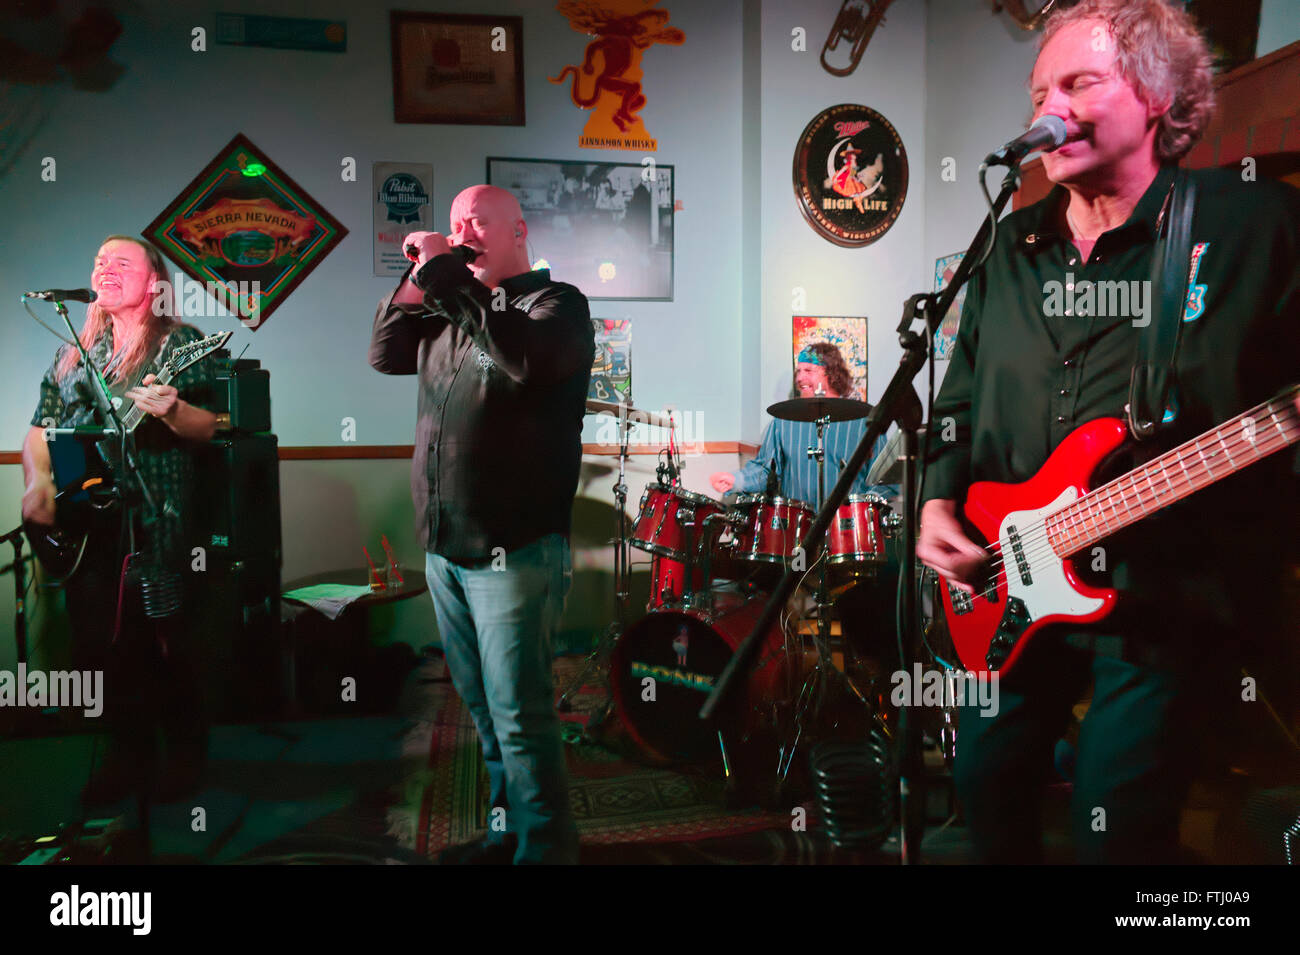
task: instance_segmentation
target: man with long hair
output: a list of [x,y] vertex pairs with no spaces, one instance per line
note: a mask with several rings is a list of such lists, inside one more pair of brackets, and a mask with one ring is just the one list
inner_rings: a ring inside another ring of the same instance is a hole
[[[1016,483],[1030,479],[1073,429],[1101,416],[1122,418],[1141,339],[1149,322],[1170,321],[1181,331],[1164,428],[1140,449],[1143,460],[1201,434],[1300,381],[1300,192],[1236,169],[1195,171],[1189,294],[1183,309],[1169,314],[1076,314],[1049,305],[1049,289],[1115,283],[1152,293],[1152,265],[1181,159],[1203,134],[1213,109],[1213,89],[1208,48],[1182,5],[1158,0],[1085,0],[1049,19],[1029,83],[1033,117],[1057,116],[1066,124],[1066,143],[1043,157],[1044,171],[1057,186],[1044,200],[1011,214],[997,226],[996,245],[972,278],[952,359],[935,403],[917,556],[967,593],[983,586],[988,552],[968,537],[958,511],[972,481]],[[1116,612],[1098,624],[1044,632],[1000,682],[999,705],[991,716],[970,705],[960,711],[954,780],[981,861],[1029,862],[1042,860],[1040,818],[1054,748],[1090,678],[1094,686],[1074,762],[1071,816],[1076,856],[1084,862],[1154,862],[1180,859],[1179,814],[1206,743],[1207,718],[1229,724],[1246,707],[1232,649],[1235,638],[1274,629],[1285,554],[1294,537],[1293,455],[1279,454],[1108,539],[1079,562],[1078,571],[1105,575],[1122,594]],[[1135,465],[1131,455],[1114,466],[1121,474]]]
[[[140,239],[116,234],[103,242],[94,260],[90,286],[96,294],[79,337],[115,399],[121,399],[119,418],[133,405],[147,412],[133,436],[140,476],[155,501],[157,514],[139,515],[131,527],[117,506],[93,518],[81,564],[66,583],[67,606],[72,625],[73,653],[79,668],[105,671],[105,718],[111,735],[107,755],[82,794],[87,805],[109,804],[147,785],[161,799],[173,799],[195,788],[206,752],[206,732],[193,674],[193,648],[182,624],[191,545],[187,532],[194,467],[187,449],[213,436],[217,417],[200,404],[210,400],[213,382],[210,363],[197,362],[167,385],[154,383],[154,374],[173,351],[202,337],[198,330],[175,321],[164,261],[155,247]],[[54,525],[57,511],[50,454],[44,433],[45,428],[102,424],[87,372],[75,347],[64,345],[40,383],[40,397],[23,446],[25,489],[22,505],[23,518],[39,525]],[[129,486],[111,439],[102,445],[118,481]],[[158,727],[163,728],[165,763],[159,764]]]
[[[807,449],[816,445],[816,427],[814,423],[773,419],[765,429],[757,455],[735,472],[717,471],[710,476],[711,486],[721,494],[763,491],[773,475],[781,496],[803,501],[816,508],[819,494],[816,461],[808,456]],[[838,347],[830,342],[813,342],[802,348],[796,358],[794,387],[799,397],[853,397],[851,372]],[[865,430],[865,419],[829,423],[825,431],[825,478],[827,491],[837,482],[844,461],[850,457]],[[895,493],[892,487],[867,485],[865,467],[856,478],[852,493],[874,492],[889,496]],[[882,451],[887,439],[882,434],[873,450],[872,459]]]

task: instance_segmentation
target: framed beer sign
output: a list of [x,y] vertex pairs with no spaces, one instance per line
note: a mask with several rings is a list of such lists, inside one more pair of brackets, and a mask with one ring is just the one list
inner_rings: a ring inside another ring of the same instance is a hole
[[242,134],[236,135],[143,232],[224,307],[231,309],[248,328],[256,330],[349,232],[263,152]]
[[879,112],[861,105],[841,104],[822,111],[810,121],[800,136],[794,155],[793,180],[796,199],[806,221],[820,236],[842,247],[861,247],[876,241],[893,225],[901,211],[909,184],[907,155],[897,131]]

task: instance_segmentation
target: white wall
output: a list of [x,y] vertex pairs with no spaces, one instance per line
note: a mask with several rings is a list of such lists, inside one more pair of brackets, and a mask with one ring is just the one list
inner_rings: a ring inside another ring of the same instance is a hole
[[1300,39],[1300,3],[1295,0],[1262,0],[1260,14],[1259,32],[1255,56],[1261,57]]
[[[800,286],[808,293],[805,314],[866,316],[868,320],[868,400],[874,401],[887,383],[901,355],[895,330],[906,296],[925,287],[927,268],[919,252],[923,244],[927,151],[925,123],[925,9],[918,2],[893,5],[854,73],[842,78],[827,73],[818,62],[820,50],[841,3],[837,0],[775,0],[762,4],[762,360],[759,401],[764,406],[789,396],[791,372],[792,289]],[[840,103],[858,103],[877,110],[897,129],[906,150],[910,168],[908,192],[901,213],[889,232],[872,244],[860,249],[841,248],[823,239],[804,220],[795,203],[790,167],[798,138],[809,121],[821,110]],[[800,25],[807,30],[807,52],[791,50],[791,30]]]

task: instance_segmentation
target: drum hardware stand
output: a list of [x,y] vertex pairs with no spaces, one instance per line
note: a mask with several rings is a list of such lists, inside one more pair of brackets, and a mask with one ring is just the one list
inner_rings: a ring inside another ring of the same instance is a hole
[[[977,264],[982,262],[999,215],[1021,183],[1018,164],[1012,163],[994,200],[985,192],[989,211],[948,284],[939,293],[918,293],[907,299],[898,329],[904,357],[876,406],[869,413],[863,435],[804,539],[805,548],[820,544],[859,471],[867,464],[876,441],[894,420],[904,433],[902,496],[903,524],[900,582],[900,665],[905,668],[921,654],[915,561],[917,505],[916,471],[918,454],[917,431],[925,414],[913,382],[925,366],[940,323]],[[903,864],[918,863],[924,823],[924,768],[918,720],[903,706],[895,736]],[[712,721],[738,690],[741,675],[749,672],[758,660],[765,634],[777,619],[798,584],[798,573],[788,567],[745,641],[736,650],[699,713],[701,720]],[[923,333],[913,332],[910,328],[919,317],[923,322]]]
[[[823,554],[818,560],[815,606],[816,629],[814,639],[817,661],[812,672],[805,677],[794,707],[793,726],[794,738],[787,745],[783,744],[778,752],[777,770],[778,788],[785,783],[804,734],[805,725],[810,716],[815,722],[834,692],[846,690],[865,706],[870,704],[848,675],[836,669],[830,647],[831,611],[832,605],[828,599],[828,554]],[[816,419],[817,444],[806,449],[807,457],[817,461],[818,479],[818,507],[825,502],[825,430],[831,419],[828,414]]]
[[635,423],[627,417],[626,410],[621,410],[618,478],[613,488],[616,508],[616,535],[610,542],[614,547],[614,570],[615,620],[605,629],[579,671],[563,690],[556,704],[558,711],[567,713],[572,710],[571,697],[580,691],[592,674],[598,675],[605,692],[605,701],[589,720],[583,734],[590,739],[609,717],[613,707],[613,695],[610,683],[610,656],[622,637],[627,623],[627,607],[630,594],[630,559],[628,547],[628,536],[626,466],[629,453],[630,432]]

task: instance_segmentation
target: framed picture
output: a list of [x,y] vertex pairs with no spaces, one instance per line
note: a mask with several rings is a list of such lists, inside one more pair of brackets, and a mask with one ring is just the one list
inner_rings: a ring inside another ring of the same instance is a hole
[[605,319],[593,318],[596,348],[588,394],[592,399],[630,404],[632,400],[631,389],[631,319]]
[[555,279],[575,285],[591,299],[671,301],[673,297],[674,166],[487,157],[487,182],[507,189],[518,198],[527,223],[530,255],[535,265],[545,263]]
[[[934,353],[936,360],[946,360],[951,359],[956,340],[962,308],[969,284],[959,290],[948,311],[942,319],[935,338]],[[942,292],[955,273],[965,253],[961,252],[935,259],[935,292]]]
[[863,317],[831,316],[794,316],[792,322],[792,368],[796,394],[801,365],[820,367],[826,378],[825,392],[829,395],[866,401],[867,377],[867,319]]
[[240,316],[246,327],[257,330],[349,231],[243,134],[236,135],[148,226],[143,233],[221,304]]
[[522,17],[390,11],[394,113],[396,123],[476,124],[525,126]]

